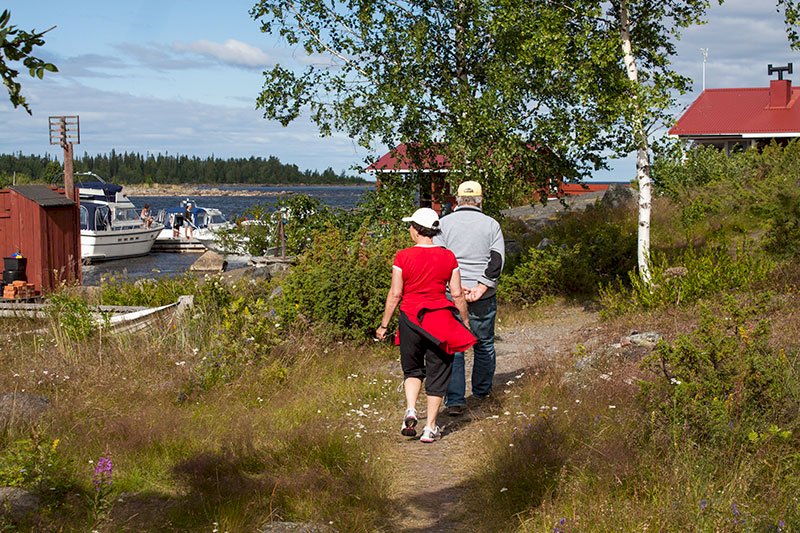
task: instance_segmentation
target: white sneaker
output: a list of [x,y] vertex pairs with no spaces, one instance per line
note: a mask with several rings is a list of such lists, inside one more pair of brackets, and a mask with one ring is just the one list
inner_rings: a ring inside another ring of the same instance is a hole
[[403,425],[401,429],[401,434],[405,436],[411,437],[416,436],[416,430],[415,428],[418,422],[417,413],[415,409],[410,408],[405,411]]
[[426,425],[420,438],[420,441],[426,443],[431,443],[441,438],[441,430],[439,426],[431,428]]

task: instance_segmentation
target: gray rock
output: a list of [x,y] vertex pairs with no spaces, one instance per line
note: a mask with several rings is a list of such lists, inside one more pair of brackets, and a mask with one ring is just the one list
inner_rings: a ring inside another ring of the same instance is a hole
[[326,524],[294,522],[270,522],[258,530],[262,533],[336,533],[336,530]]
[[636,191],[622,183],[612,183],[609,186],[601,200],[602,205],[612,208],[629,207],[634,206],[636,199]]
[[0,394],[0,424],[7,424],[13,420],[25,422],[32,422],[39,418],[49,407],[49,400],[44,397],[27,393],[14,392],[10,393]]
[[39,497],[32,493],[18,487],[0,487],[0,517],[16,522],[27,520],[36,516],[41,505]]
[[662,337],[660,333],[654,332],[644,332],[646,333],[631,332],[633,333],[626,338],[632,344],[638,346],[650,347],[654,347]]
[[536,247],[537,250],[543,250],[545,249],[552,244],[551,240],[547,238],[543,238],[538,244]]

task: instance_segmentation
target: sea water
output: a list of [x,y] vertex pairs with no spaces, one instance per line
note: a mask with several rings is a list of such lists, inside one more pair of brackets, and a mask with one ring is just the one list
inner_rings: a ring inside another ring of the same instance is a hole
[[[259,205],[271,210],[281,198],[281,193],[296,194],[304,194],[318,199],[324,204],[335,208],[348,209],[355,207],[366,191],[372,190],[375,185],[357,186],[303,186],[287,187],[227,186],[215,185],[214,189],[230,191],[230,195],[222,196],[209,196],[197,195],[189,198],[199,206],[219,209],[229,221],[245,214],[248,209]],[[177,276],[186,272],[201,254],[195,253],[158,253],[154,252],[142,257],[129,258],[86,265],[82,267],[84,285],[98,285],[102,278],[114,277],[133,281],[144,278],[157,278],[167,276]],[[149,204],[152,213],[157,214],[159,210],[181,205],[187,198],[176,196],[130,196],[131,201],[140,210],[145,203]],[[228,256],[228,269],[247,265],[247,258],[237,256]],[[246,191],[263,191],[269,195],[247,195]]]

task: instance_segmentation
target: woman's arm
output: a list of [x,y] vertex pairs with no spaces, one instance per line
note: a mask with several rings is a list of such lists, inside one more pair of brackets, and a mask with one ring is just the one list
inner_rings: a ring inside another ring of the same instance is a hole
[[461,286],[460,270],[456,268],[453,271],[448,285],[450,293],[455,305],[458,310],[464,324],[469,327],[468,313],[467,304],[464,293]]
[[403,284],[402,271],[398,268],[393,267],[392,274],[391,285],[387,295],[384,311],[380,326],[376,330],[375,334],[378,339],[383,340],[386,334],[389,323],[402,297],[403,291]]

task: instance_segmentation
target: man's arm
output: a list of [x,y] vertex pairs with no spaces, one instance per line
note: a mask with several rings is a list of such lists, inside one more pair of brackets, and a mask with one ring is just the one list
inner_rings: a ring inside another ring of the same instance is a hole
[[496,288],[498,279],[503,269],[505,256],[505,248],[503,235],[499,224],[495,223],[492,240],[490,247],[490,258],[483,274],[477,282],[489,288]]

